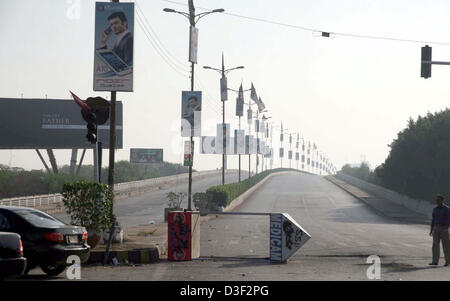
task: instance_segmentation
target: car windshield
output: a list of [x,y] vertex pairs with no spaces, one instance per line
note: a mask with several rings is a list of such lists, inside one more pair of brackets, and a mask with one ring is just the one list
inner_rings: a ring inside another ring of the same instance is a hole
[[17,210],[16,213],[30,223],[35,226],[40,227],[44,227],[61,226],[65,225],[64,223],[45,213],[37,211],[31,210]]

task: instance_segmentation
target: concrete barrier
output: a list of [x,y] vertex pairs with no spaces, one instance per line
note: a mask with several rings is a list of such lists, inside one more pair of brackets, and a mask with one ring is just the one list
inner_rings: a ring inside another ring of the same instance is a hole
[[397,204],[407,208],[413,211],[424,215],[431,219],[432,211],[435,205],[423,200],[417,200],[409,197],[388,189],[356,178],[342,173],[338,173],[335,177],[352,185],[360,189],[368,192],[378,197],[383,198]]
[[[119,183],[114,185],[115,200],[119,200],[153,191],[169,188],[171,185],[179,183],[188,179],[188,173],[164,177],[154,178],[138,181]],[[63,196],[59,193],[56,194],[20,197],[4,199],[0,200],[0,206],[9,206],[30,207],[38,209],[52,214],[64,211],[64,207],[62,204]],[[221,170],[213,170],[211,171],[205,171],[193,172],[192,176],[193,180],[204,179],[216,175],[221,175]],[[239,170],[227,170],[225,175],[237,174]]]

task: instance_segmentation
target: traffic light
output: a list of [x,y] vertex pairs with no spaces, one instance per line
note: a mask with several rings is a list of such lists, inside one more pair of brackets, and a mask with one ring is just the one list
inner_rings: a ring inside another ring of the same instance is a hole
[[[421,48],[421,77],[426,78],[432,77],[431,76],[431,70],[432,52],[432,48],[429,46],[427,45]],[[428,61],[431,63],[424,63],[424,61]]]
[[97,118],[95,114],[91,112],[87,114],[86,118],[88,122],[87,125],[88,132],[86,136],[87,140],[93,144],[95,144],[96,143],[98,138],[97,127]]

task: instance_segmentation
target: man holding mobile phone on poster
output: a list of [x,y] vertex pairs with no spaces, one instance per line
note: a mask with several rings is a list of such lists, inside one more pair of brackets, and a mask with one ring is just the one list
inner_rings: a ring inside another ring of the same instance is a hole
[[128,24],[126,16],[124,12],[120,11],[112,13],[107,19],[110,23],[109,27],[101,33],[101,43],[99,49],[107,49],[106,43],[110,38],[113,32],[117,37],[117,39],[112,50],[115,54],[123,60],[128,66],[132,66],[133,60],[133,38],[132,34],[128,30]]

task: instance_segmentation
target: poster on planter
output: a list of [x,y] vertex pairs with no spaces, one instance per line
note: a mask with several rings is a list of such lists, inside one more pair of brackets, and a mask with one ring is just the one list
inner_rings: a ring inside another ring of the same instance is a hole
[[189,212],[173,211],[169,212],[168,219],[168,260],[173,261],[187,261],[191,260],[191,213]]

